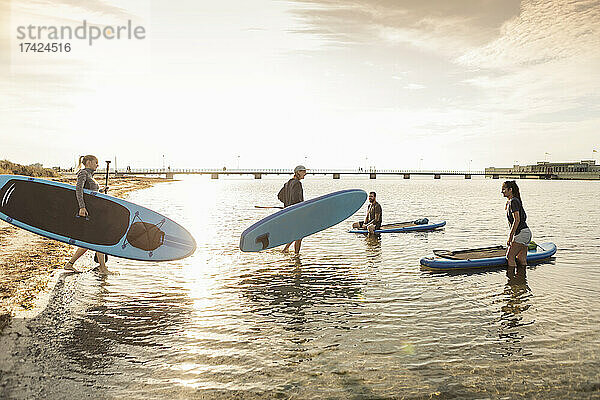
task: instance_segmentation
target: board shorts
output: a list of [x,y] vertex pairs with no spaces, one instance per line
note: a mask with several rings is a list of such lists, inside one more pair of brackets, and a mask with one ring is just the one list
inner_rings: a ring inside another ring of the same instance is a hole
[[529,228],[523,228],[519,233],[513,237],[514,242],[519,243],[524,245],[528,245],[532,238],[532,233]]

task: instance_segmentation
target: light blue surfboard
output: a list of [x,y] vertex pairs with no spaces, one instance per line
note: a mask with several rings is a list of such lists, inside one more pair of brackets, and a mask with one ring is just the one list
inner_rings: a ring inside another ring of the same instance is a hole
[[48,238],[122,258],[149,261],[163,261],[181,259],[193,254],[196,248],[196,241],[185,228],[168,218],[154,211],[127,201],[104,194],[84,189],[84,201],[89,214],[88,218],[77,217],[79,209],[74,186],[68,184],[29,177],[12,175],[0,175],[0,219],[18,227]]
[[310,235],[335,225],[343,221],[360,209],[367,198],[367,193],[359,189],[351,189],[332,193],[299,203],[284,209],[257,222],[245,230],[240,236],[240,250],[247,252],[255,252],[283,245]]

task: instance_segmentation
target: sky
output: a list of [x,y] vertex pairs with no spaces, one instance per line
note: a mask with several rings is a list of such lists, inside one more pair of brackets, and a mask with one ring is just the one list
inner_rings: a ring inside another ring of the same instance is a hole
[[[117,160],[119,167],[174,168],[292,168],[299,163],[311,168],[479,169],[549,161],[559,162],[590,159],[600,154],[600,19],[600,0],[527,1],[503,0],[305,0],[301,1],[245,0],[111,1],[97,0],[0,0],[0,158],[26,164],[71,167],[79,155],[94,154],[101,160]],[[81,26],[84,20],[93,27],[142,26],[144,39],[80,39],[18,38],[19,26]],[[51,53],[21,52],[25,42],[69,43],[72,51]]]

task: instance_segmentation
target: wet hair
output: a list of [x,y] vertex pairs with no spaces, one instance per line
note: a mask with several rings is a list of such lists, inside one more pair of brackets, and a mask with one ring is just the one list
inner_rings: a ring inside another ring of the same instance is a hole
[[78,169],[80,169],[84,168],[86,163],[89,161],[95,160],[98,161],[97,157],[93,155],[86,155],[84,156],[80,156],[79,159],[78,165]]
[[512,180],[513,181],[505,181],[502,185],[508,189],[512,189],[513,197],[519,198],[519,200],[521,200],[520,191],[516,181]]
[[372,191],[368,194],[372,194],[375,198],[376,197],[376,193],[373,191]]

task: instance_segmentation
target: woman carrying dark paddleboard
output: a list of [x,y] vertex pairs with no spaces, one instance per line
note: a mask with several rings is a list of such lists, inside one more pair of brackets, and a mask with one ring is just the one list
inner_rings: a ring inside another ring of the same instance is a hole
[[[98,159],[93,155],[80,156],[78,168],[80,168],[77,175],[76,194],[79,210],[77,214],[79,218],[87,218],[89,214],[84,201],[83,189],[88,189],[94,191],[99,191],[99,184],[94,180],[93,175],[98,166]],[[78,272],[74,267],[74,263],[88,250],[84,248],[78,248],[67,264],[65,268],[67,270]],[[99,262],[98,271],[102,274],[108,274],[109,272],[105,264],[105,255],[102,253],[96,252],[96,257],[98,264]],[[108,188],[106,186],[102,192],[106,192]]]
[[509,269],[514,269],[517,265],[521,266],[525,266],[527,262],[527,247],[532,238],[532,234],[526,223],[526,214],[521,199],[519,189],[515,181],[505,181],[502,186],[502,195],[508,199],[506,205],[507,217],[510,227],[510,231],[507,243],[508,247],[506,256]]

